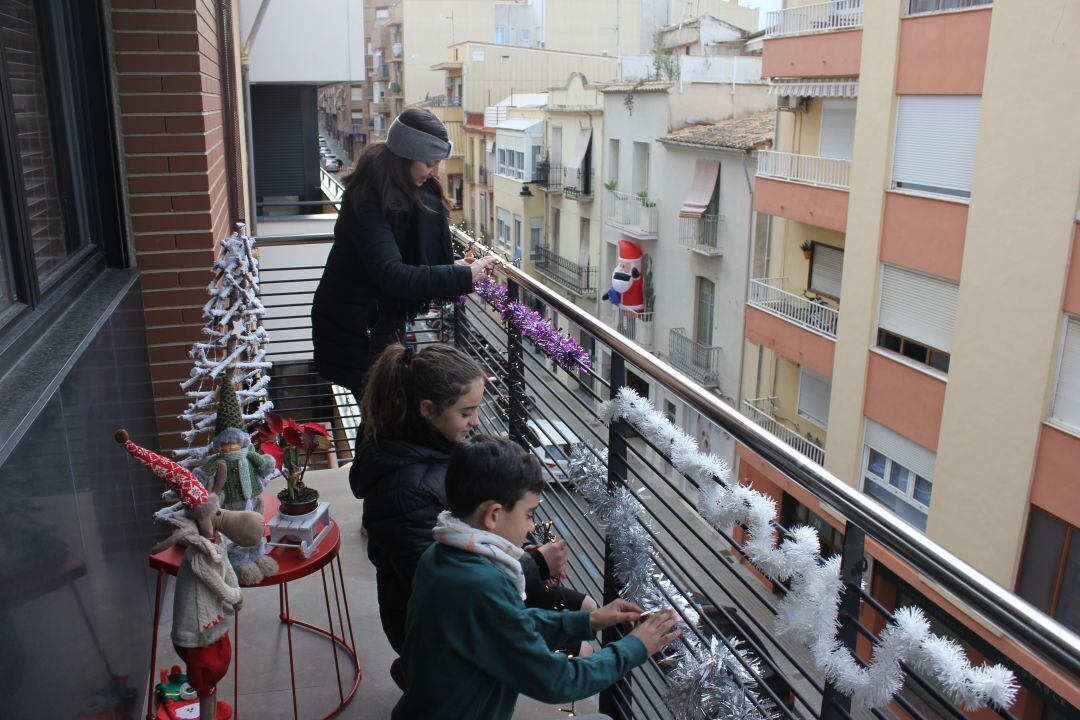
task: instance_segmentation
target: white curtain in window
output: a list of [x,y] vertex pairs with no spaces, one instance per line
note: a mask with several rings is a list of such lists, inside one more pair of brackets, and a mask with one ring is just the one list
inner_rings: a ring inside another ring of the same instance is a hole
[[1080,429],[1080,318],[1069,317],[1065,324],[1065,333],[1052,410],[1052,418]]
[[830,403],[831,387],[830,381],[804,368],[801,368],[798,404],[798,414],[827,429]]
[[811,270],[811,289],[835,298],[840,298],[843,261],[843,250],[822,244],[816,243],[813,247]]
[[950,352],[954,328],[958,290],[958,284],[887,264],[882,266],[882,287],[880,303],[879,327],[941,351]]
[[893,183],[899,186],[970,197],[981,108],[981,96],[966,95],[912,96],[899,97],[893,167]]

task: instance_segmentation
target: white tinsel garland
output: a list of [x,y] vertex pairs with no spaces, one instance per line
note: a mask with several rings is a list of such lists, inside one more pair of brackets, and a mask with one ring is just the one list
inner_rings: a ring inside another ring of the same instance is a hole
[[776,502],[749,487],[731,483],[731,472],[724,460],[698,452],[697,443],[633,390],[623,386],[616,398],[603,404],[599,413],[604,423],[623,418],[656,447],[666,451],[674,468],[700,482],[698,511],[718,532],[729,533],[733,524],[741,523],[748,531],[742,547],[750,561],[773,582],[790,582],[790,590],[780,603],[776,620],[778,634],[789,634],[810,647],[816,664],[842,693],[851,696],[856,708],[879,708],[888,704],[905,680],[900,661],[934,677],[954,701],[969,711],[992,705],[1006,709],[1016,701],[1017,685],[1013,673],[1001,665],[973,667],[955,641],[932,634],[923,612],[917,608],[900,608],[894,613],[895,621],[880,634],[870,664],[864,669],[836,636],[839,626],[838,613],[843,586],[839,570],[839,557],[821,558],[817,530],[803,526],[789,529],[791,537],[778,542]]
[[238,231],[221,241],[219,253],[212,266],[213,278],[207,288],[209,298],[203,308],[204,326],[201,332],[208,340],[194,343],[188,355],[194,360],[189,379],[180,384],[191,404],[180,417],[191,426],[181,435],[189,447],[173,452],[185,466],[197,464],[205,454],[205,446],[192,446],[215,426],[216,381],[226,373],[232,376],[245,423],[260,421],[273,407],[268,390],[269,376],[264,373],[272,367],[265,348],[269,338],[261,320],[266,311],[258,296],[259,286],[258,260],[254,252],[254,238],[248,235],[244,223],[238,223]]
[[[754,675],[761,676],[758,661],[739,648],[737,639],[728,639],[726,644],[714,637],[703,643],[700,616],[687,597],[657,567],[654,557],[656,551],[643,508],[637,497],[623,486],[608,491],[605,453],[578,445],[569,458],[570,477],[588,505],[587,514],[595,519],[609,541],[614,576],[620,584],[622,597],[636,602],[648,613],[673,606],[683,620],[684,634],[661,664],[667,667],[668,690],[664,699],[676,720],[774,720],[777,716],[771,703],[757,696]],[[740,655],[737,659],[729,647]]]

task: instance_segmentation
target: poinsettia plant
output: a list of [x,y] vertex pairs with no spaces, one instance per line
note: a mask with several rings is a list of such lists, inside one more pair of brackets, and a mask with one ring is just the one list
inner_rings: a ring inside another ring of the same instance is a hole
[[303,480],[312,455],[316,450],[329,450],[332,444],[331,435],[322,424],[314,422],[300,423],[272,412],[267,412],[263,421],[253,433],[252,442],[260,451],[273,457],[287,484],[286,493],[290,500],[298,500],[298,492],[304,487]]

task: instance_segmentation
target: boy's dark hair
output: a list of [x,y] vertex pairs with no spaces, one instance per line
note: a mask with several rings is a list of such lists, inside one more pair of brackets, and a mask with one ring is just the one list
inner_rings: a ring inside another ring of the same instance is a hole
[[451,454],[445,480],[449,511],[458,518],[468,517],[484,502],[494,500],[509,510],[529,492],[540,494],[544,487],[539,461],[533,454],[508,439],[485,435],[478,435],[470,441],[460,444]]

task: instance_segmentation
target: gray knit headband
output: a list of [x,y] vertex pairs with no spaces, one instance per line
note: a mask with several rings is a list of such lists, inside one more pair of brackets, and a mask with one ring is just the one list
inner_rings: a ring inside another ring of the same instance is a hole
[[411,127],[401,122],[400,118],[396,118],[391,125],[387,133],[386,145],[393,154],[406,159],[432,163],[445,159],[451,154],[451,143],[428,133]]

